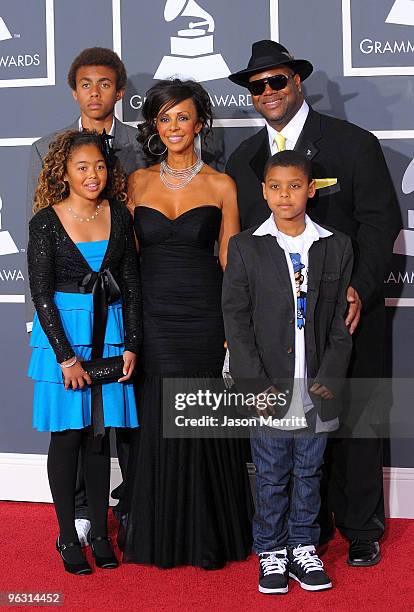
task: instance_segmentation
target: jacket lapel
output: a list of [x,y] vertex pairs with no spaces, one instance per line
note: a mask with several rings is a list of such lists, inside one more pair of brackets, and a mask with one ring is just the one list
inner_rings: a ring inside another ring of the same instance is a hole
[[[313,159],[319,150],[317,143],[322,138],[320,123],[320,115],[310,107],[308,116],[294,149],[299,152],[303,153],[309,160]],[[264,168],[270,156],[270,151],[266,126],[257,135],[257,140],[258,146],[250,161],[250,165],[260,181],[262,183]]]
[[114,132],[114,138],[113,143],[115,148],[121,149],[129,143],[127,135],[127,131],[124,126],[122,122],[115,117]]
[[257,134],[258,147],[256,151],[253,155],[250,161],[250,165],[261,183],[263,180],[263,175],[265,166],[270,156],[270,152],[267,134],[267,130],[266,127]]
[[270,235],[268,235],[263,237],[265,241],[266,248],[269,255],[272,260],[273,265],[271,269],[272,275],[274,270],[275,270],[278,277],[277,286],[278,284],[278,290],[285,296],[294,312],[294,300],[291,281],[285,254],[282,248],[278,244],[276,238]]
[[319,141],[322,135],[320,125],[320,115],[310,108],[309,113],[297,142],[294,148],[294,150],[304,154],[309,160],[312,160],[318,152],[319,149],[316,143]]

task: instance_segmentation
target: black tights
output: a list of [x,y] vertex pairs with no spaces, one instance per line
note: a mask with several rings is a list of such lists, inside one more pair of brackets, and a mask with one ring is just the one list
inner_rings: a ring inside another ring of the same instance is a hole
[[75,492],[78,456],[81,448],[84,474],[91,524],[91,537],[107,536],[107,515],[110,480],[110,455],[109,436],[107,430],[99,453],[93,448],[93,438],[91,428],[79,430],[67,430],[60,432],[52,432],[49,449],[47,465],[49,481],[60,530],[60,543],[76,542],[78,539],[74,523],[75,519]]

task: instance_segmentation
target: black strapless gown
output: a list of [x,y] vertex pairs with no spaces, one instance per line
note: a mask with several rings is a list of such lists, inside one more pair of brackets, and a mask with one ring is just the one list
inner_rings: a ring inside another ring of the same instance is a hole
[[131,456],[126,495],[128,518],[123,545],[125,562],[154,564],[159,567],[170,567],[186,564],[203,567],[246,558],[250,554],[252,542],[251,529],[252,502],[246,465],[247,449],[246,440],[228,439],[193,439],[163,438],[162,409],[162,378],[172,376],[220,377],[224,358],[224,330],[221,311],[222,272],[213,248],[221,227],[221,210],[212,204],[190,209],[173,221],[152,207],[140,206],[135,209],[135,229],[140,245],[144,332],[143,357],[144,380],[138,391],[139,426]]

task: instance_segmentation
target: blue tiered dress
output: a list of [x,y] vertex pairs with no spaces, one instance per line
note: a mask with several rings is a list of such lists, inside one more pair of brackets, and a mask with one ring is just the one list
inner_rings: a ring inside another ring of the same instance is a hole
[[[33,409],[33,427],[40,431],[60,431],[68,429],[80,429],[91,425],[91,387],[86,385],[82,390],[64,389],[62,370],[35,313],[30,344],[32,351],[28,374],[35,382]],[[93,309],[93,294],[55,292],[54,300],[59,312],[65,333],[76,355],[82,360],[91,359],[92,347]],[[133,385],[114,382],[102,385],[103,410],[105,427],[137,427],[138,423]],[[123,355],[124,350],[124,333],[122,307],[122,302],[119,300],[108,305],[108,315],[105,338],[103,357]],[[108,245],[108,240],[76,243],[77,247],[93,271],[99,271]]]

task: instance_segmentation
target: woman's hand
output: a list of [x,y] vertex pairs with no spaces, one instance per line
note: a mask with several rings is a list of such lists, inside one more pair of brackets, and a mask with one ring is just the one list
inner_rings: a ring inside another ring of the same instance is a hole
[[130,351],[125,350],[123,354],[124,365],[123,370],[124,376],[119,379],[118,382],[124,382],[130,379],[134,371],[136,364],[136,354]]
[[74,390],[78,389],[83,389],[86,384],[90,385],[92,381],[87,373],[83,368],[81,362],[77,360],[73,365],[69,367],[64,366],[74,361],[72,357],[70,359],[66,361],[61,363],[62,374],[64,379],[64,384],[65,390],[69,389],[70,387]]

